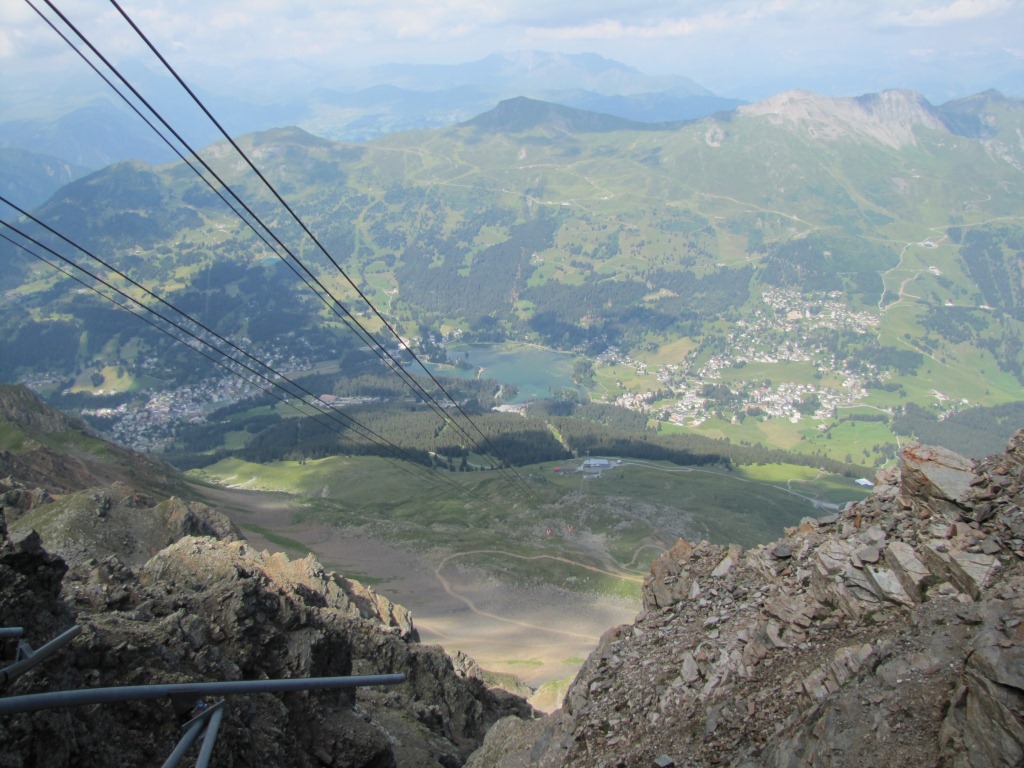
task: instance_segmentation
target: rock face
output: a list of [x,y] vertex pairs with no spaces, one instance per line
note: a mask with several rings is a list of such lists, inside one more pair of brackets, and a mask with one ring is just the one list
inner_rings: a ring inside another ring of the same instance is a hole
[[748,550],[681,542],[655,562],[644,586],[644,611],[633,625],[610,629],[582,668],[558,713],[532,722],[509,720],[498,723],[468,764],[477,768],[580,766],[728,765],[740,768],[891,766],[1019,767],[1024,761],[1024,430],[1011,439],[1005,454],[976,464],[948,451],[917,446],[905,451],[900,469],[882,473],[872,497],[826,519],[806,519],[777,543]]
[[802,127],[811,137],[830,142],[852,137],[869,138],[895,148],[916,144],[914,129],[919,126],[934,130],[944,130],[945,126],[935,110],[919,94],[904,90],[891,90],[859,98],[834,98],[799,90],[781,93],[763,101],[741,107],[736,111],[743,116],[761,116],[777,124],[784,123]]
[[184,486],[168,466],[90,436],[83,424],[45,405],[25,387],[0,385],[0,422],[14,435],[17,451],[0,451],[0,504],[12,533],[38,531],[49,550],[72,564],[94,557],[114,555],[129,565],[140,565],[162,548],[186,535],[211,536],[228,541],[242,536],[228,518],[205,505],[176,498],[157,500],[161,490]]
[[15,502],[13,509],[5,504],[11,514],[7,524],[11,532],[38,530],[48,549],[73,565],[89,559],[96,555],[115,556],[128,565],[140,566],[161,549],[187,535],[209,536],[222,540],[240,540],[242,535],[226,516],[201,503],[174,498],[159,501],[122,483],[56,496],[42,489],[27,490],[11,478],[0,480],[0,502]]
[[[420,645],[409,613],[369,588],[326,571],[312,556],[295,562],[282,555],[256,551],[231,530],[226,538],[184,535],[136,569],[114,554],[101,559],[78,558],[70,565],[45,551],[35,532],[9,535],[0,521],[0,626],[25,626],[29,643],[36,648],[77,621],[85,631],[54,659],[15,682],[4,694],[144,683],[404,673],[408,681],[400,686],[359,690],[352,702],[334,692],[230,697],[214,754],[215,766],[459,766],[480,743],[488,726],[505,715],[533,716],[524,700],[486,687],[471,665],[463,662],[458,673],[441,647]],[[164,761],[180,737],[181,714],[169,700],[118,704],[0,717],[0,766],[151,765]],[[168,502],[164,520],[178,520],[181,535],[194,526],[194,510],[182,502]]]

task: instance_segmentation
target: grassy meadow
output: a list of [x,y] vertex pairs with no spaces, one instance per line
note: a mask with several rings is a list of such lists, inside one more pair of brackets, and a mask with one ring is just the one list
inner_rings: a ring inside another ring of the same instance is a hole
[[[682,537],[751,546],[772,540],[804,517],[826,514],[828,507],[864,497],[864,491],[847,478],[823,474],[809,468],[784,465],[751,466],[732,470],[680,467],[663,462],[626,461],[596,476],[574,471],[555,472],[555,467],[573,468],[576,463],[534,465],[518,469],[530,488],[528,494],[511,487],[494,472],[443,473],[462,487],[437,486],[433,475],[400,469],[395,463],[369,457],[334,457],[318,460],[256,464],[230,458],[191,473],[196,479],[234,488],[282,492],[294,495],[298,503],[297,519],[349,529],[354,528],[441,559],[457,555],[460,565],[498,574],[503,580],[528,586],[551,584],[580,591],[620,596],[635,596],[650,559]],[[301,553],[303,546],[293,541],[280,541],[283,548]]]

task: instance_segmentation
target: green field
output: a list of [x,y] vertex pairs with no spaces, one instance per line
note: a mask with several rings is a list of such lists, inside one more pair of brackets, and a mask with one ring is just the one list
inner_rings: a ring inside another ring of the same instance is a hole
[[[463,492],[434,488],[419,475],[399,471],[393,464],[376,458],[331,458],[303,463],[287,462],[259,465],[230,458],[191,474],[198,479],[253,490],[281,491],[298,496],[300,518],[350,528],[425,552],[459,554],[459,563],[499,574],[503,580],[524,585],[553,584],[585,592],[634,597],[651,558],[681,537],[750,546],[772,540],[804,517],[827,514],[827,506],[863,498],[865,492],[847,478],[822,474],[810,468],[784,465],[752,466],[731,471],[681,467],[662,462],[625,462],[597,476],[574,472],[554,472],[555,463],[520,468],[531,489],[530,495],[519,495],[493,472],[448,473],[464,486]],[[286,549],[302,552],[298,542],[280,541]]]

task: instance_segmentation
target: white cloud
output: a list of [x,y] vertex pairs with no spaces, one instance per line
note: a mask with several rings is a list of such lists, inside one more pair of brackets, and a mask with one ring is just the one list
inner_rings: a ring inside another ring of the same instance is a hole
[[528,27],[526,31],[528,35],[539,39],[560,40],[610,40],[679,37],[693,34],[697,27],[691,22],[683,19],[651,25],[634,25],[626,24],[618,20],[605,19],[580,26],[549,28]]
[[[1011,22],[1022,15],[1023,0],[800,0],[489,0],[343,0],[119,0],[156,45],[185,71],[202,74],[254,62],[317,61],[325,67],[358,67],[389,62],[454,63],[480,58],[492,52],[536,49],[572,52],[592,51],[648,71],[689,75],[711,88],[805,73],[823,77],[827,68],[841,69],[844,82],[860,68],[899,73],[902,64],[928,61],[927,50],[949,58],[964,50],[980,56],[1019,48],[1020,26]],[[64,46],[21,0],[0,0],[0,62],[35,61],[37,66],[68,57]],[[103,50],[122,60],[142,53],[142,46],[105,0],[58,0],[59,4]]]
[[[1012,11],[1020,13],[1024,7],[1019,0],[955,0],[951,2],[923,2],[913,3],[905,10],[897,8],[890,9],[880,15],[881,24],[899,27],[935,27],[1000,16]],[[1018,17],[1018,33],[1024,30],[1024,20]]]

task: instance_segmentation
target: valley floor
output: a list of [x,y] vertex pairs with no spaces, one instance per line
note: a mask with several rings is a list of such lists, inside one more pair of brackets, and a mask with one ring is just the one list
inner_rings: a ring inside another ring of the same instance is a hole
[[288,495],[223,488],[197,487],[209,503],[228,515],[256,547],[300,557],[311,551],[325,566],[345,576],[368,582],[390,599],[411,610],[423,642],[441,644],[450,654],[461,649],[487,671],[513,675],[538,691],[530,702],[546,712],[559,707],[562,693],[605,629],[633,620],[640,607],[640,601],[606,595],[584,594],[565,589],[513,587],[496,577],[461,562],[451,553],[428,554],[412,551],[369,536],[357,529],[342,529],[318,523],[296,522],[291,499]]

